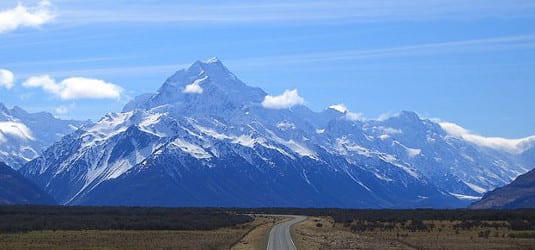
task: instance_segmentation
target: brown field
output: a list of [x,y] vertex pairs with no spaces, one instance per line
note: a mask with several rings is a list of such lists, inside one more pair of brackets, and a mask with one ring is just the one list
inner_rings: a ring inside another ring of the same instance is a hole
[[295,244],[300,249],[457,249],[535,249],[535,231],[516,231],[503,227],[496,228],[492,227],[478,227],[467,230],[456,229],[452,226],[460,222],[454,221],[425,221],[425,224],[434,225],[432,230],[422,231],[411,231],[404,229],[399,225],[395,225],[393,229],[376,229],[372,231],[352,232],[349,227],[334,222],[330,217],[312,217],[292,228],[292,233]]
[[197,250],[214,249],[228,249],[233,245],[238,242],[253,229],[259,229],[271,222],[273,219],[258,217],[253,222],[229,228],[207,231],[121,231],[117,230],[103,231],[89,230],[91,231],[36,231],[24,233],[0,233],[0,249],[193,249]]

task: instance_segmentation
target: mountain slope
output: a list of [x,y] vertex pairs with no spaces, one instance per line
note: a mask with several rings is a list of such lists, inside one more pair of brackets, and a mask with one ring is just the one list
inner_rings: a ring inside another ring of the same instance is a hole
[[56,203],[50,196],[35,185],[8,166],[0,162],[0,205],[23,204],[42,204],[51,205]]
[[302,105],[279,109],[266,108],[261,104],[267,94],[261,89],[248,86],[237,78],[217,58],[203,62],[197,62],[169,77],[155,94],[142,95],[126,105],[122,112],[108,114],[95,124],[78,130],[46,150],[42,156],[25,165],[21,172],[44,188],[63,204],[190,206],[272,206],[380,208],[421,207],[459,207],[467,204],[487,190],[508,183],[515,177],[529,170],[529,161],[517,161],[517,156],[508,153],[480,147],[451,135],[437,123],[421,118],[413,112],[404,112],[384,120],[362,121],[351,119],[346,110],[328,108],[320,112],[314,112]]
[[485,194],[481,200],[474,203],[470,208],[477,209],[505,209],[528,208],[535,208],[535,170],[531,171],[518,177],[511,183],[503,187],[498,188]]
[[5,162],[15,169],[18,169],[27,162],[39,156],[41,152],[65,135],[74,131],[87,122],[73,121],[66,121],[54,118],[51,114],[43,112],[37,113],[29,113],[18,107],[9,109],[0,103],[0,161]]

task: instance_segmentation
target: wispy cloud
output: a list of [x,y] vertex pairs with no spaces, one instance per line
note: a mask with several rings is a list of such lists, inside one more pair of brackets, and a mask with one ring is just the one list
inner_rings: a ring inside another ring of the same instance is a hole
[[32,7],[28,7],[20,3],[15,7],[11,9],[0,10],[0,33],[4,33],[12,31],[22,27],[30,27],[35,28],[39,27],[44,24],[51,21],[54,17],[54,15],[50,9],[51,5],[49,1],[43,0],[38,3],[37,6]]
[[17,63],[11,63],[7,66],[14,67],[18,67],[39,66],[62,65],[66,65],[79,64],[88,63],[105,62],[122,60],[129,59],[133,59],[137,57],[131,56],[118,56],[116,57],[105,57],[83,58],[60,59],[56,60],[47,60],[33,61]]
[[[487,38],[429,43],[372,49],[341,50],[280,55],[260,57],[228,58],[223,62],[231,67],[244,69],[274,65],[288,65],[309,64],[325,62],[362,61],[377,58],[399,58],[419,56],[442,55],[446,54],[449,55],[460,53],[466,54],[487,51],[516,50],[535,49],[535,35],[521,35],[519,36],[493,37]],[[75,67],[71,70],[46,72],[46,74],[50,74],[61,77],[67,77],[71,75],[96,75],[100,76],[119,75],[141,75],[170,74],[179,69],[187,67],[191,62],[183,62],[174,64],[152,64],[125,66],[113,66],[113,62],[110,66],[91,68]],[[28,77],[42,73],[38,72],[27,72],[25,73],[19,73],[20,77]],[[87,59],[90,61],[95,61],[123,59],[119,57],[115,58],[101,58]],[[52,61],[51,63],[63,64],[77,61],[77,59],[69,60]],[[48,60],[34,63],[37,64],[49,64]]]
[[241,59],[232,61],[234,63],[252,66],[276,63],[292,64],[321,62],[330,61],[342,61],[363,59],[393,57],[400,57],[430,55],[443,54],[464,53],[499,50],[507,50],[518,49],[535,48],[535,35],[528,35],[524,36],[518,36],[498,37],[477,39],[420,44],[414,45],[374,49],[356,50],[346,50],[295,54]]
[[[507,1],[491,0],[477,0],[471,1],[451,0],[370,0],[350,1],[346,0],[316,1],[277,1],[235,2],[204,1],[196,4],[186,3],[158,3],[151,1],[142,1],[135,3],[123,4],[119,10],[115,1],[97,1],[96,7],[76,8],[77,4],[61,2],[68,6],[62,10],[62,16],[67,23],[122,22],[150,22],[217,23],[222,24],[233,23],[285,22],[290,21],[320,21],[325,22],[336,21],[359,22],[398,20],[422,20],[452,18],[458,19],[490,17],[513,17],[534,16],[535,5],[534,1],[514,0]],[[84,2],[78,1],[78,5]]]

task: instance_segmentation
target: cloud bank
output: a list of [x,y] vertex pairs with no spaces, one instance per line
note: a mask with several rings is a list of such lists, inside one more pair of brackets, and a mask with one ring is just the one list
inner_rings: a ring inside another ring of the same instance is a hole
[[11,89],[14,85],[14,75],[11,71],[4,69],[0,69],[0,87],[6,88],[7,89]]
[[480,146],[503,151],[514,154],[520,154],[535,145],[535,136],[525,138],[517,139],[509,139],[497,137],[486,137],[472,133],[468,130],[454,123],[446,122],[439,122],[440,125],[450,136],[464,140]]
[[83,99],[119,99],[123,91],[122,88],[114,84],[103,81],[103,80],[79,77],[73,77],[65,79],[58,83],[55,79],[47,75],[42,75],[29,78],[22,85],[27,88],[40,88],[47,92],[52,94],[64,100]]
[[41,1],[34,7],[27,7],[20,3],[15,7],[16,8],[0,11],[0,33],[4,33],[12,31],[22,27],[26,27],[37,28],[46,23],[51,21],[54,17],[54,16],[51,10],[51,6],[50,2],[46,1]]
[[299,96],[297,89],[293,89],[295,90],[285,90],[283,94],[277,96],[273,96],[267,95],[264,99],[262,103],[262,106],[266,108],[273,109],[284,109],[292,107],[296,105],[300,105],[304,104],[304,100],[303,98]]

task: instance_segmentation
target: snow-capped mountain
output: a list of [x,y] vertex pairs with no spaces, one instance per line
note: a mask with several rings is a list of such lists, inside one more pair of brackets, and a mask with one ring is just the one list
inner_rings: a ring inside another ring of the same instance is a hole
[[509,183],[513,178],[532,169],[533,157],[523,155],[531,148],[515,153],[482,146],[444,128],[444,124],[421,118],[414,112],[402,112],[387,119],[362,121],[353,119],[348,111],[336,105],[317,113],[302,105],[281,109],[266,108],[262,104],[267,94],[261,89],[248,86],[231,73],[217,58],[203,62],[199,61],[171,76],[156,93],[139,96],[125,106],[121,113],[110,113],[95,124],[81,129],[65,137],[44,152],[42,156],[26,164],[21,172],[52,194],[62,204],[181,206],[268,206],[389,208],[412,207],[457,207],[465,205],[488,190]]
[[17,106],[9,109],[0,102],[0,162],[5,162],[13,168],[18,169],[31,160],[41,155],[41,152],[66,135],[71,133],[87,122],[83,122],[71,120],[61,120],[54,117],[49,113],[44,112],[36,113],[29,113]]

